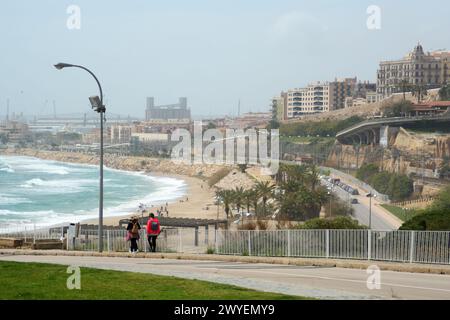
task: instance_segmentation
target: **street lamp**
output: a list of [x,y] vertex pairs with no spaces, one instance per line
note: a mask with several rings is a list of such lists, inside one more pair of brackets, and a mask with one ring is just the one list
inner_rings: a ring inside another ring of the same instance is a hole
[[330,212],[329,214],[331,219],[332,215],[332,193],[334,190],[334,185],[332,185],[326,189],[330,190],[328,192],[329,197],[330,196]]
[[78,65],[69,64],[65,63],[59,63],[53,66],[59,70],[70,67],[79,68],[84,70],[88,72],[95,80],[98,86],[100,93],[100,97],[96,96],[89,97],[90,102],[93,110],[100,114],[100,176],[99,199],[99,207],[98,244],[98,248],[99,252],[103,252],[103,152],[104,154],[103,147],[104,144],[103,139],[103,132],[104,116],[106,109],[103,103],[103,93],[101,85],[95,74],[85,67]]
[[372,217],[372,197],[376,197],[376,195],[375,195],[370,192],[365,196],[369,197],[369,229],[371,229]]

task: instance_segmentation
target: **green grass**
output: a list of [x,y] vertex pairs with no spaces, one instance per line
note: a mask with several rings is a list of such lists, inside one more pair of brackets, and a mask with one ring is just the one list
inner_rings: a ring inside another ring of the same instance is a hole
[[403,208],[391,205],[383,204],[381,206],[390,212],[404,222],[407,221],[415,216],[414,210],[404,210]]
[[303,298],[273,293],[268,293],[227,285],[195,280],[189,280],[173,277],[139,273],[103,270],[88,268],[81,268],[81,290],[69,290],[66,286],[67,279],[71,274],[67,274],[67,266],[35,263],[0,262],[0,300],[5,299],[39,299],[75,299],[98,300],[118,299],[123,300],[131,299],[138,300],[167,300],[188,299],[199,300],[238,299],[261,300],[288,300],[301,299]]
[[281,141],[283,141],[300,144],[307,144],[314,143],[327,144],[335,141],[335,137],[316,137],[296,136],[290,136],[292,137],[286,136],[281,136]]

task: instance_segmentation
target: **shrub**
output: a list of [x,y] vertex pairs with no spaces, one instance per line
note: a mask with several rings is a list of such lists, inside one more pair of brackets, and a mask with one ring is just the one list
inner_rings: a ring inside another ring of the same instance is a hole
[[371,177],[379,172],[379,168],[377,165],[373,164],[364,164],[357,170],[356,175],[357,178],[363,181],[368,181],[370,178]]
[[257,225],[256,224],[254,221],[248,221],[244,223],[239,225],[238,228],[238,230],[256,230]]
[[344,129],[362,121],[363,119],[358,116],[353,116],[343,120],[326,120],[322,121],[310,122],[290,123],[281,125],[280,130],[280,135],[291,136],[319,136],[323,137],[330,136],[335,136],[337,132],[338,132]]
[[416,215],[401,226],[400,230],[441,230],[443,231],[450,230],[450,187],[447,187],[440,192],[436,200],[427,208],[423,210],[418,210]]
[[211,247],[208,247],[206,251],[206,254],[214,254],[215,252],[215,248]]
[[316,218],[306,221],[305,223],[296,227],[296,228],[301,229],[364,229],[368,228],[362,225],[361,225],[355,220],[347,216],[339,216],[341,217],[331,218],[333,219]]
[[268,228],[268,221],[266,220],[262,220],[258,219],[257,221],[257,225],[259,230],[267,230]]

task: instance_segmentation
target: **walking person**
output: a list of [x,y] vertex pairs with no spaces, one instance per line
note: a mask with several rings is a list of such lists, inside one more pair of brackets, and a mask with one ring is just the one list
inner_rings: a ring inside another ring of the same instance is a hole
[[160,223],[153,213],[151,213],[148,220],[147,224],[147,228],[148,242],[150,246],[150,251],[152,252],[156,252],[156,240],[161,231],[160,227]]
[[132,218],[127,227],[128,235],[127,237],[130,241],[130,250],[128,250],[132,253],[137,253],[138,251],[138,246],[137,242],[140,238],[139,231],[141,228],[137,218]]

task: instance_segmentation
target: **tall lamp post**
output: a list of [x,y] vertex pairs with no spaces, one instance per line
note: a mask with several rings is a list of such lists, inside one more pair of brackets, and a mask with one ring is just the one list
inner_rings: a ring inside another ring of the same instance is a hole
[[372,223],[372,197],[376,197],[376,193],[375,195],[370,192],[370,193],[367,194],[367,197],[369,197],[369,229],[371,229]]
[[59,63],[53,66],[59,70],[70,67],[79,68],[84,70],[88,72],[95,80],[98,86],[100,93],[100,97],[96,96],[89,97],[90,102],[93,110],[100,114],[100,174],[99,197],[99,210],[98,241],[98,251],[101,252],[103,251],[103,152],[104,154],[103,147],[104,143],[103,139],[104,123],[104,116],[106,109],[103,103],[103,93],[101,85],[94,73],[85,67],[78,65],[69,64],[65,63]]

